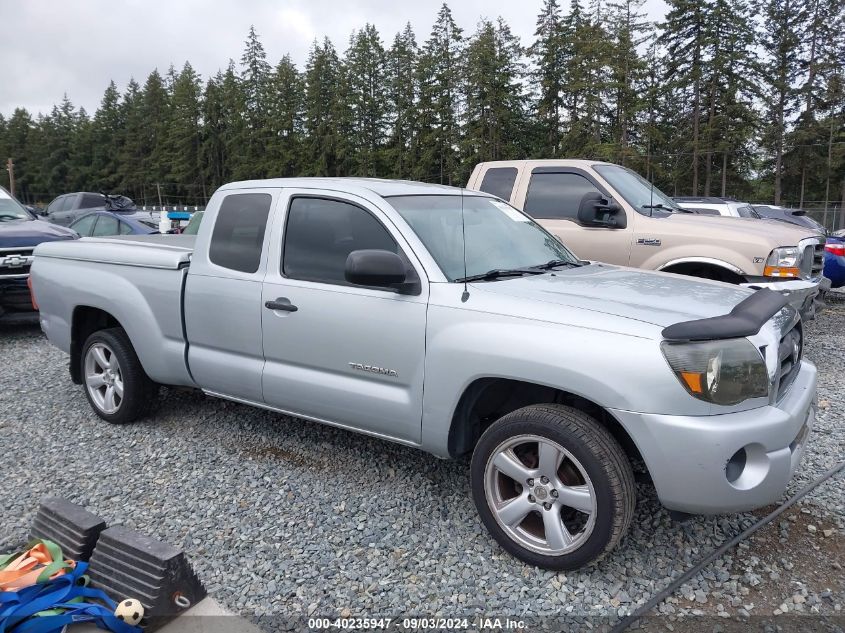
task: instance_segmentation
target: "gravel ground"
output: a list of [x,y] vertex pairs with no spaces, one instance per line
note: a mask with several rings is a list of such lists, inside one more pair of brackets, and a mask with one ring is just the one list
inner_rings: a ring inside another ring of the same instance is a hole
[[[445,462],[418,451],[347,432],[179,390],[164,390],[156,417],[127,427],[107,425],[92,413],[81,389],[69,381],[66,356],[48,344],[36,327],[11,327],[0,330],[0,452],[3,456],[4,502],[0,552],[12,549],[24,540],[41,496],[62,495],[110,519],[185,548],[212,598],[265,628],[304,630],[307,616],[451,616],[480,614],[523,618],[549,630],[603,625],[633,610],[708,553],[772,509],[725,517],[696,517],[682,524],[671,521],[647,485],[640,485],[637,514],[629,534],[617,551],[597,565],[578,572],[557,574],[525,566],[502,552],[483,529],[471,501],[467,461]],[[845,498],[842,476],[819,487],[789,514],[702,572],[660,608],[659,631],[684,625],[679,616],[691,614],[729,623],[727,616],[766,616],[789,613],[841,615],[845,598],[842,567],[845,557]],[[809,325],[807,355],[819,365],[821,410],[808,453],[788,492],[793,493],[844,457],[845,435],[841,413],[845,408],[845,294],[834,296],[828,309]]]

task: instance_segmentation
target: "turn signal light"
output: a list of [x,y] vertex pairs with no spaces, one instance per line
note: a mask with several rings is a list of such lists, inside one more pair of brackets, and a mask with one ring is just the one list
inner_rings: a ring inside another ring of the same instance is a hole
[[698,394],[703,394],[703,381],[702,383],[703,374],[692,372],[680,372],[681,377],[691,392]]
[[38,311],[39,310],[34,294],[32,286],[32,278],[33,277],[29,276],[26,283],[30,293],[30,297],[32,306],[34,310]]
[[797,267],[789,267],[767,266],[764,269],[764,276],[769,277],[794,278],[800,278],[800,269]]

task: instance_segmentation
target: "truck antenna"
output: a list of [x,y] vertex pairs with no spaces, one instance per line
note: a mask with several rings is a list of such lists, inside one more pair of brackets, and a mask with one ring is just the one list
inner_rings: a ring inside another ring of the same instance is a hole
[[464,211],[464,190],[462,186],[460,189],[461,211],[462,236],[463,242],[463,254],[464,276],[464,290],[461,297],[461,302],[466,302],[469,297],[468,287],[466,278],[467,278],[466,242]]

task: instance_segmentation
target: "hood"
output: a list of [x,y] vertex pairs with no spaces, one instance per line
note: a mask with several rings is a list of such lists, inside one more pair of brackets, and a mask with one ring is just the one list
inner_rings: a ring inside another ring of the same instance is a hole
[[780,223],[753,218],[743,218],[720,216],[705,216],[683,213],[673,213],[663,219],[672,227],[692,230],[696,228],[707,229],[719,228],[736,236],[747,237],[752,241],[759,241],[764,238],[772,247],[785,246],[796,246],[801,239],[817,236],[817,232],[784,222]]
[[75,239],[79,237],[76,232],[68,228],[40,220],[23,220],[17,220],[0,222],[0,248],[10,248],[35,246],[43,242]]
[[[550,273],[473,284],[473,288],[504,297],[510,296],[521,300],[519,309],[515,303],[513,315],[531,316],[531,306],[524,306],[524,302],[537,302],[553,304],[631,319],[664,327],[680,322],[728,314],[733,307],[753,292],[745,288],[668,273],[662,273],[602,264],[592,264],[573,269],[558,270]],[[500,309],[514,302],[499,302]]]

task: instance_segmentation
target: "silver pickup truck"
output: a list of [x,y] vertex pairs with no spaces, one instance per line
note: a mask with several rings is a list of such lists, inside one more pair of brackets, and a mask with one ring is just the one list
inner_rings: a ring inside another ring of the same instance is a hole
[[752,508],[778,500],[797,467],[814,418],[817,369],[803,358],[802,320],[782,295],[710,281],[578,260],[561,242],[523,213],[487,194],[425,184],[365,179],[284,179],[231,183],[213,194],[197,236],[129,236],[40,245],[32,269],[32,288],[48,340],[70,355],[70,373],[100,417],[114,423],[130,422],[149,412],[159,384],[195,387],[211,395],[392,440],[447,458],[471,454],[471,492],[484,526],[506,550],[528,563],[554,569],[575,569],[609,552],[626,533],[635,508],[634,467],[648,474],[666,508],[687,513],[721,513]]

